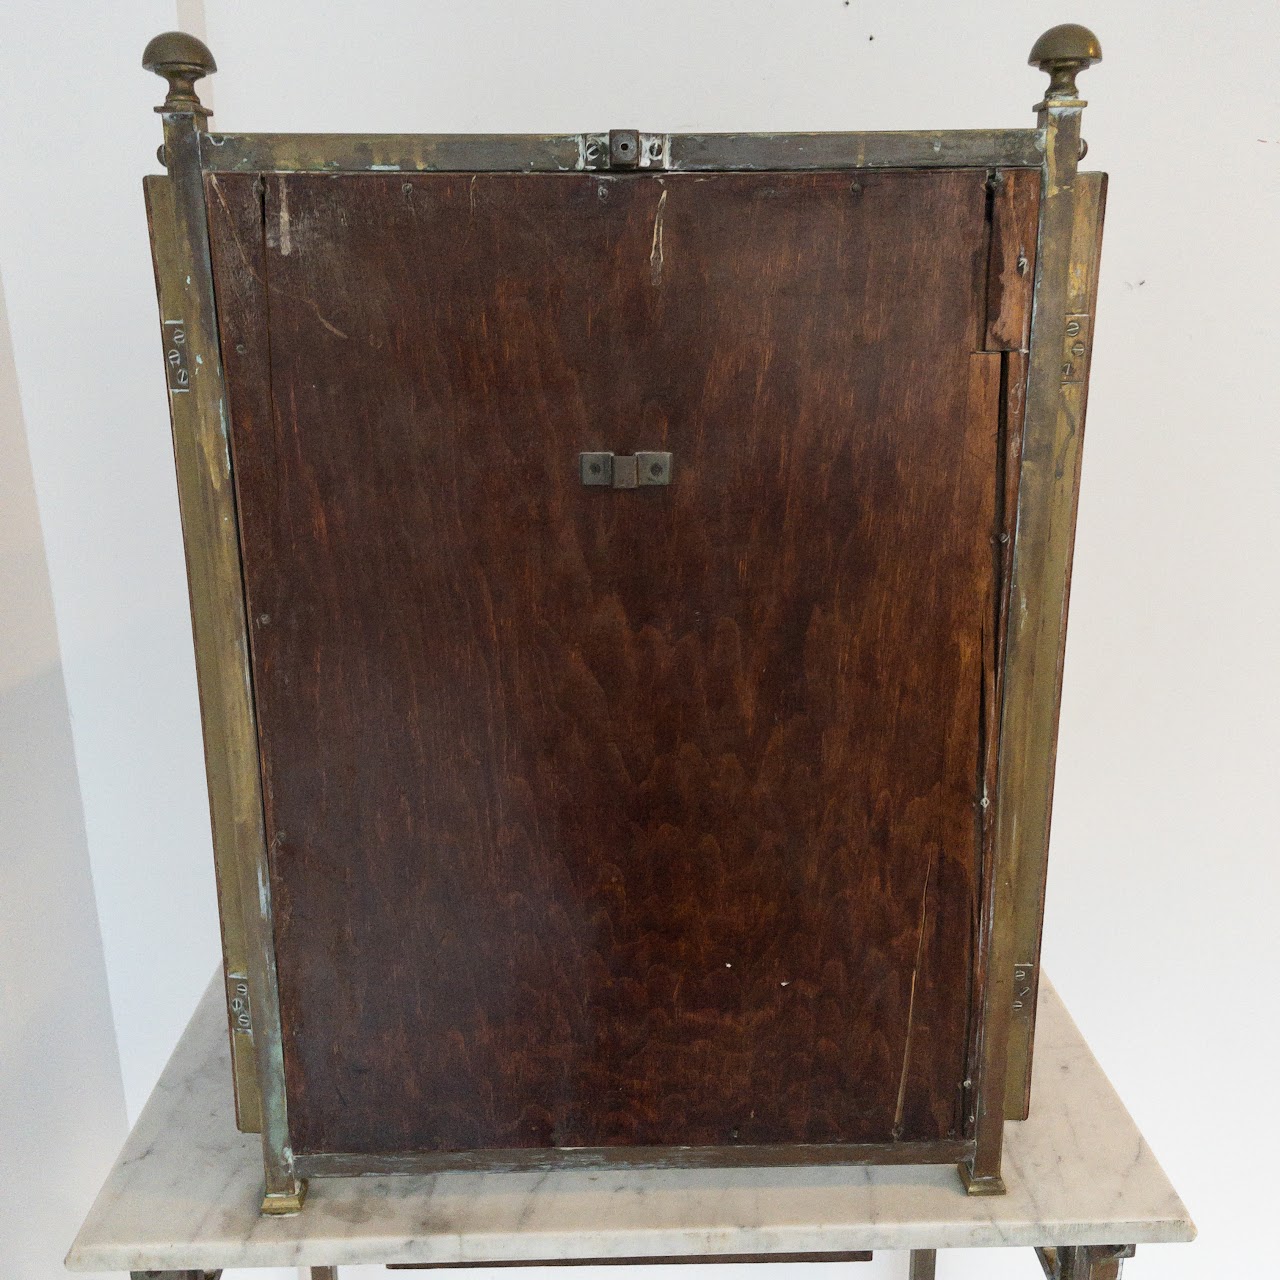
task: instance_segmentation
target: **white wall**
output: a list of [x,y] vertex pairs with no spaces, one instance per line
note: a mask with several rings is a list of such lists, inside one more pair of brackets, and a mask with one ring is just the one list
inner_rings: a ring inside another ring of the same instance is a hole
[[40,1280],[57,1274],[62,1255],[125,1136],[125,1110],[84,826],[63,674],[4,300],[0,284],[0,966],[0,1274],[15,1280]]
[[[1032,38],[1057,20],[1083,20],[1100,33],[1107,61],[1084,75],[1089,164],[1112,172],[1065,688],[1045,963],[1198,1220],[1200,1244],[1142,1250],[1126,1274],[1170,1277],[1254,1271],[1270,1256],[1264,1198],[1277,1139],[1275,1002],[1280,681],[1275,660],[1279,435],[1275,388],[1280,317],[1280,88],[1272,67],[1280,23],[1272,0],[1072,5],[1023,0],[824,0],[601,4],[599,0],[387,0],[344,6],[273,0],[189,0],[181,15],[205,34],[223,70],[201,89],[224,130],[845,129],[1029,124],[1044,78],[1024,65]],[[110,8],[78,1],[59,10],[9,5],[0,92],[6,123],[0,251],[52,583],[127,1103],[135,1115],[216,959],[216,920],[185,592],[139,176],[153,171],[161,84],[137,68],[145,38],[174,24],[174,5],[145,0]],[[1035,1264],[1022,1254],[944,1259],[943,1275],[1027,1275]],[[857,1276],[902,1273],[902,1259],[881,1259]]]
[[157,81],[139,68],[148,37],[176,24],[173,3],[94,5],[82,1],[58,6],[5,4],[0,52],[0,263],[12,332],[0,335],[0,948],[0,1275],[18,1280],[51,1280],[126,1133],[126,1112],[135,1117],[216,963],[217,925],[185,582],[140,177],[155,168]]
[[130,1116],[136,1114],[211,973],[217,946],[217,921],[186,590],[141,178],[156,169],[158,80],[140,69],[141,50],[149,36],[176,23],[173,3],[92,4],[83,0],[60,7],[7,5],[0,115],[5,121],[0,252],[57,619],[115,1020],[125,1048],[121,1063]]

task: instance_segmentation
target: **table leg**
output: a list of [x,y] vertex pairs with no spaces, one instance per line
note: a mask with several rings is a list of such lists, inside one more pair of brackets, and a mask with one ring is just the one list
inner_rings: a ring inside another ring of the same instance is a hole
[[311,1280],[338,1280],[338,1268],[335,1266],[315,1266],[310,1269]]
[[935,1280],[936,1272],[936,1250],[929,1249],[911,1250],[909,1280]]
[[1135,1255],[1135,1245],[1087,1245],[1052,1248],[1037,1248],[1036,1252],[1048,1280],[1120,1280],[1123,1260]]

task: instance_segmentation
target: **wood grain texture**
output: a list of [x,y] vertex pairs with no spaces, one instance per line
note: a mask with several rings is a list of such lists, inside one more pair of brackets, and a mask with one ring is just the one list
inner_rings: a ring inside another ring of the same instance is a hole
[[1039,218],[1041,175],[1039,170],[999,170],[991,187],[991,245],[988,265],[985,350],[1027,351],[1029,344]]
[[[984,172],[842,175],[365,175],[217,177],[210,198],[264,773],[292,1141],[298,1153],[949,1140],[958,1133],[973,999],[984,723],[995,618],[999,356],[979,357],[989,264]],[[593,449],[673,451],[672,485],[624,492],[581,486],[576,455]]]

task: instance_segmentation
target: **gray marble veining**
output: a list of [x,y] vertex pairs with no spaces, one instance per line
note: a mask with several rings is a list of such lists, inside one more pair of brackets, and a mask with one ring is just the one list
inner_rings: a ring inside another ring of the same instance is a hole
[[1031,1119],[1007,1125],[1004,1168],[1007,1196],[968,1198],[951,1167],[866,1167],[474,1173],[313,1180],[303,1213],[276,1220],[259,1215],[262,1178],[259,1140],[234,1129],[226,1031],[218,979],[214,978],[71,1249],[66,1265],[77,1271],[564,1259],[709,1254],[1188,1241],[1196,1234],[1186,1210],[1049,983],[1041,992]]

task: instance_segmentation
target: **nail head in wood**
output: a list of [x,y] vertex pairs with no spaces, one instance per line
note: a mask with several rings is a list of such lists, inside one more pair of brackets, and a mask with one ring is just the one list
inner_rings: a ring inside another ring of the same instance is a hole
[[1076,77],[1077,73],[1102,60],[1102,52],[1099,40],[1088,28],[1078,24],[1069,23],[1056,26],[1043,33],[1034,44],[1028,59],[1030,65],[1037,66],[1050,76],[1050,84],[1046,94],[1046,100],[1077,98]]
[[169,85],[169,92],[163,105],[155,109],[163,113],[186,113],[208,116],[211,112],[201,104],[194,87],[196,81],[216,71],[216,63],[211,53],[202,41],[186,32],[166,32],[153,38],[144,49],[142,67],[166,79]]

